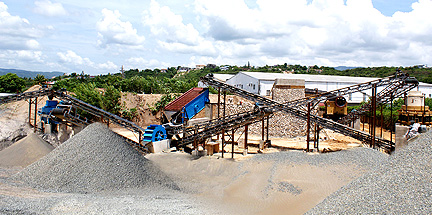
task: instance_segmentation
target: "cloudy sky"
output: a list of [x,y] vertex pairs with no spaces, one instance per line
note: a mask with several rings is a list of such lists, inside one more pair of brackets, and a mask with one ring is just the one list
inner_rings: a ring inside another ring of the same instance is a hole
[[421,64],[432,64],[432,0],[251,0],[119,0],[115,1],[95,0],[0,0],[0,68],[10,68],[43,71],[84,72],[91,74],[115,73],[124,65],[125,69],[163,68],[180,65],[193,67],[197,64],[213,63],[217,64],[244,65],[248,62],[256,66],[280,64],[286,63],[290,64],[334,66],[407,66]]

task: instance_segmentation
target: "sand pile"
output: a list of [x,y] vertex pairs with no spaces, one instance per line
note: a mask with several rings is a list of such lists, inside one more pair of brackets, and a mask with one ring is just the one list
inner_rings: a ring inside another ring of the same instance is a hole
[[374,170],[355,180],[328,197],[309,212],[309,214],[431,214],[432,212],[432,141],[432,133],[429,132],[410,142],[408,146],[397,151],[387,162],[383,162]]
[[170,188],[177,189],[177,186],[150,161],[133,149],[119,136],[110,130],[105,125],[98,123],[94,123],[83,130],[58,147],[43,158],[29,166],[15,176],[16,179],[20,179],[34,187],[50,191],[54,191],[78,193],[97,192],[107,190],[118,190],[155,187],[159,185]]
[[52,151],[54,147],[50,145],[45,141],[37,135],[31,132],[28,136],[22,139],[5,149],[0,152],[0,166],[9,167],[14,166],[18,166],[25,167],[38,160],[44,156]]

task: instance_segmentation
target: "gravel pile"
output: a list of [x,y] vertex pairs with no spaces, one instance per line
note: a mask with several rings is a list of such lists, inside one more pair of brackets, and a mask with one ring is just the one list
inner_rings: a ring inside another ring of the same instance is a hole
[[307,164],[316,166],[331,165],[340,165],[350,164],[367,169],[372,169],[376,168],[379,164],[388,161],[389,156],[376,150],[368,148],[359,147],[332,153],[328,153],[314,154],[297,151],[286,151],[275,153],[262,154],[258,156],[254,156],[251,160],[258,161],[273,161],[276,163],[292,163],[298,165],[303,164]]
[[83,130],[58,147],[50,153],[38,161],[29,166],[14,176],[15,178],[23,181],[34,187],[49,191],[61,192],[82,193],[117,190],[123,190],[154,187],[166,187],[174,189],[178,189],[175,183],[163,173],[150,161],[134,150],[119,136],[110,130],[105,125],[98,123],[94,123]]
[[432,133],[430,132],[422,135],[405,147],[394,153],[387,162],[383,162],[375,161],[379,164],[376,169],[355,180],[328,197],[314,208],[307,213],[312,214],[431,214],[432,212],[432,141]]

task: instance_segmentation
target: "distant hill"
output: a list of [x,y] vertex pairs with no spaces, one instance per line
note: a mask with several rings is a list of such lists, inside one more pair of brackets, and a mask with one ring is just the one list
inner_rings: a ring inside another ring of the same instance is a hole
[[54,77],[63,75],[65,73],[61,72],[55,72],[57,71],[49,72],[32,71],[13,69],[6,69],[0,68],[0,77],[1,75],[5,75],[8,73],[14,73],[18,75],[18,76],[22,78],[26,77],[29,78],[33,78],[37,76],[39,74],[44,75],[44,77],[49,79]]
[[342,71],[358,68],[361,68],[359,67],[349,67],[343,66],[339,66],[334,68],[337,70]]

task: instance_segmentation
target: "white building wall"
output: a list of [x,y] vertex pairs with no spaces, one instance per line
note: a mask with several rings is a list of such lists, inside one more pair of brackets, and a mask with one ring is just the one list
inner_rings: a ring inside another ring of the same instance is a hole
[[238,74],[227,80],[226,83],[233,86],[243,89],[252,93],[258,94],[260,86],[259,81],[258,79],[252,77],[242,73],[238,73]]
[[[250,92],[265,96],[267,95],[267,90],[271,90],[273,86],[274,82],[272,75],[272,73],[268,73],[268,79],[258,79],[249,75],[242,73],[238,73],[238,74],[229,79],[228,79],[226,83],[246,90]],[[353,77],[353,82],[344,82],[332,81],[327,78],[330,76],[324,76],[323,81],[318,81],[316,80],[312,81],[305,79],[305,87],[311,89],[317,89],[325,91],[331,91],[343,88],[348,87],[362,83],[363,82],[354,82],[356,78],[357,77]],[[349,103],[359,103],[363,101],[367,101],[372,93],[372,89],[371,89],[360,92],[353,93],[344,96]],[[420,83],[419,90],[424,94],[426,98],[432,98],[432,84]],[[384,87],[378,87],[378,93],[384,89]],[[416,88],[412,90],[418,90]],[[364,95],[367,94],[367,96]]]
[[266,96],[271,96],[271,91],[273,87],[275,81],[273,81],[261,80],[260,83],[260,91],[259,95]]

